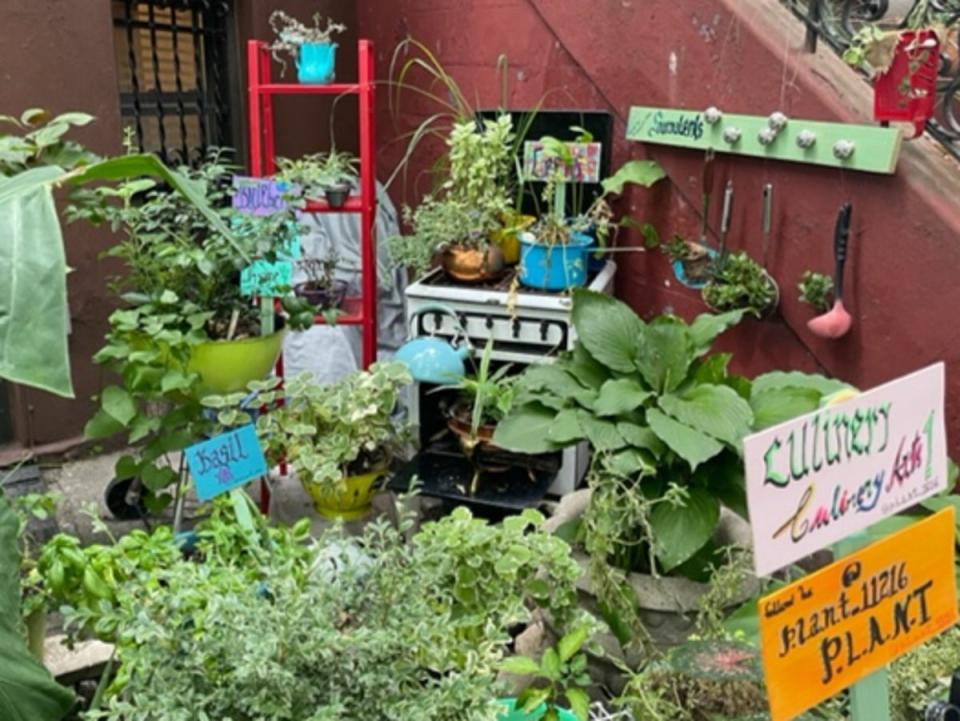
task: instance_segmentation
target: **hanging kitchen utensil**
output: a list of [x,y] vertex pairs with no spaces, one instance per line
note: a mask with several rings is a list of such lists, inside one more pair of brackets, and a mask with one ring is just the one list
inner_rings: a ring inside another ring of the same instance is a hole
[[718,269],[722,270],[727,260],[727,236],[729,229],[730,216],[732,208],[733,188],[732,180],[728,180],[725,188],[723,202],[721,221],[719,247],[719,252],[717,262]]
[[701,228],[699,243],[704,247],[708,246],[707,238],[709,217],[710,199],[714,182],[714,175],[713,171],[715,159],[715,155],[712,148],[706,151],[702,176],[702,205]]
[[844,268],[847,252],[852,210],[851,203],[844,203],[839,210],[835,228],[834,245],[835,266],[834,289],[834,304],[831,310],[808,321],[808,328],[816,335],[823,338],[832,339],[840,338],[848,332],[852,324],[852,318],[845,308],[842,301]]
[[762,264],[766,270],[768,258],[772,220],[772,211],[773,187],[771,183],[767,183],[763,185],[762,194]]

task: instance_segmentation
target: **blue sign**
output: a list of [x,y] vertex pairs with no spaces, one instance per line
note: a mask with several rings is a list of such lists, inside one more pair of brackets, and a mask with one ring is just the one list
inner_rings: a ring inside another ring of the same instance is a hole
[[267,474],[267,464],[253,425],[249,424],[186,448],[185,451],[188,467],[194,480],[197,497],[202,502],[208,501],[218,495],[243,485],[254,479]]

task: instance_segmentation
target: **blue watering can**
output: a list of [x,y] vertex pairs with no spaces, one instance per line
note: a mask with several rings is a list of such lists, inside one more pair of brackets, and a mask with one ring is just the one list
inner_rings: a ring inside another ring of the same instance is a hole
[[416,381],[434,384],[451,384],[461,379],[467,374],[464,361],[472,352],[457,314],[447,306],[434,304],[422,307],[411,315],[411,319],[428,312],[447,314],[455,320],[457,333],[463,336],[463,344],[456,346],[456,335],[451,343],[433,336],[414,338],[403,344],[395,354],[395,359],[404,363]]

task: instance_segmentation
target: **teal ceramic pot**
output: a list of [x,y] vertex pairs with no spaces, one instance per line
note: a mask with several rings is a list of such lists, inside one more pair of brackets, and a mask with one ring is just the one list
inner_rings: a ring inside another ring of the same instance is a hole
[[594,241],[590,236],[582,233],[572,233],[568,243],[561,245],[544,245],[537,242],[531,233],[523,233],[520,237],[520,250],[519,281],[524,286],[541,290],[562,291],[586,285],[589,249]]
[[335,52],[338,45],[334,43],[304,43],[299,48],[296,63],[299,82],[307,84],[326,84],[332,82],[335,77]]

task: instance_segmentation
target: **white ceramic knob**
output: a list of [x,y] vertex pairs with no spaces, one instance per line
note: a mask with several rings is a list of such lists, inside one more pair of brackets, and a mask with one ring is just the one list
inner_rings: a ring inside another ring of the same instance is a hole
[[776,132],[780,132],[788,124],[788,118],[783,112],[777,111],[768,116],[768,126]]
[[713,105],[705,110],[704,114],[704,118],[707,124],[712,125],[716,124],[722,119],[723,115],[722,111]]
[[816,141],[816,135],[813,131],[806,129],[799,132],[796,139],[797,144],[800,148],[807,149],[813,147]]
[[848,159],[853,155],[855,148],[854,142],[849,140],[841,139],[836,142],[833,147],[833,153],[836,158],[841,159]]
[[729,144],[734,144],[738,143],[741,137],[741,131],[739,128],[731,126],[724,129],[723,134],[723,139]]
[[759,143],[764,146],[769,145],[776,139],[777,133],[772,127],[766,127],[759,130],[757,138]]

